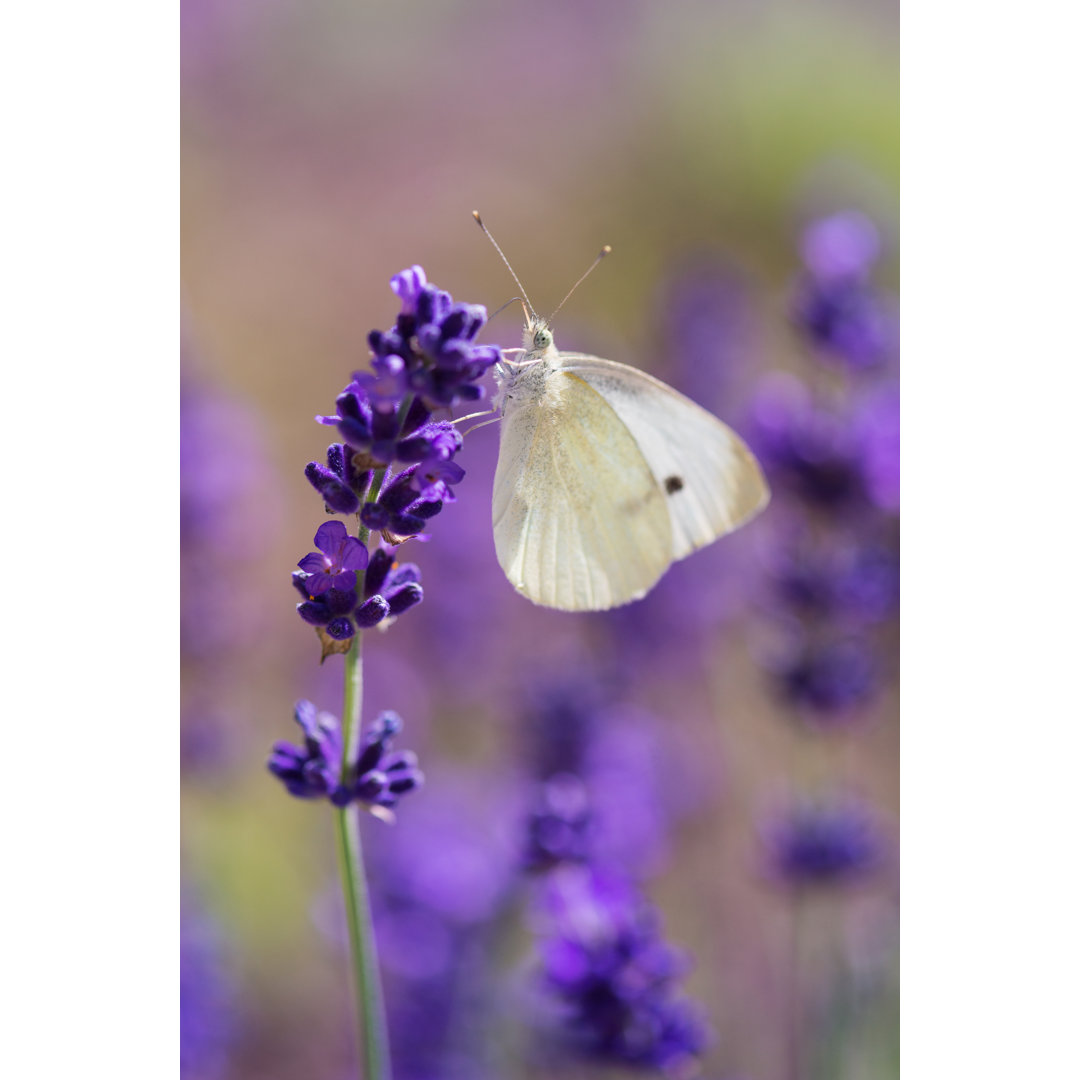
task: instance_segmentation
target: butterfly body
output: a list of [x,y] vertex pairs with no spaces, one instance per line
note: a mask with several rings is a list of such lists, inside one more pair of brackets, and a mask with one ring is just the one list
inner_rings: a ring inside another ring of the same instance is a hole
[[526,326],[522,359],[501,361],[494,371],[498,388],[495,404],[502,414],[499,458],[493,493],[493,526],[498,559],[511,584],[536,604],[572,611],[603,610],[642,598],[672,563],[745,522],[767,504],[768,490],[757,463],[737,435],[710,414],[663,383],[634,368],[597,357],[559,352],[545,323],[537,319]]

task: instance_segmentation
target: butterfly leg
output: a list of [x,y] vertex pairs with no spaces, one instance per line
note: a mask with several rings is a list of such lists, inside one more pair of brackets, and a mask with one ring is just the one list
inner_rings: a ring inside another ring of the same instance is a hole
[[[502,419],[502,415],[496,415],[495,417],[473,426],[462,433],[463,437],[474,431],[499,421]],[[476,414],[479,415],[487,415],[485,414]]]
[[450,424],[456,424],[481,417],[490,416],[499,410],[493,408],[491,409],[473,413],[457,418],[451,420]]

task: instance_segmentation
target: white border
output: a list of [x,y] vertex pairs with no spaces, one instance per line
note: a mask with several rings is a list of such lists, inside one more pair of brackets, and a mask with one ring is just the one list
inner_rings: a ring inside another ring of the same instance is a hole
[[171,1075],[177,1067],[178,945],[178,305],[179,285],[178,38],[174,8],[152,4],[23,4],[5,10],[0,86],[4,156],[0,257],[3,267],[3,447],[6,466],[3,543],[8,580],[4,782],[0,787],[3,839],[4,1074],[18,1077],[107,1074],[115,1078]]

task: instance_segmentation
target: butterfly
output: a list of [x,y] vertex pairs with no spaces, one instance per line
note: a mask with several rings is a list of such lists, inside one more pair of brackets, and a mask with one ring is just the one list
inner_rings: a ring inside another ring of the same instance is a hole
[[[709,412],[658,379],[623,363],[579,353],[560,353],[546,319],[538,318],[527,299],[522,350],[507,350],[495,368],[497,391],[493,405],[501,414],[499,453],[493,488],[492,521],[497,558],[511,585],[535,604],[567,611],[598,611],[641,599],[673,564],[746,523],[767,505],[770,492],[757,460],[739,436]],[[611,250],[606,247],[589,271]]]

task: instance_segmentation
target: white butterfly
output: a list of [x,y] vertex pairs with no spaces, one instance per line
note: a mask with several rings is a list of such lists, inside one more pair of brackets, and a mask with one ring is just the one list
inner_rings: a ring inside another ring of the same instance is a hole
[[757,461],[739,436],[708,412],[656,378],[621,363],[583,354],[558,352],[548,325],[528,306],[521,359],[504,359],[494,368],[498,391],[493,405],[502,412],[499,454],[494,483],[492,513],[497,559],[512,585],[534,603],[567,611],[602,611],[642,598],[672,564],[745,523],[766,506],[770,493]]

